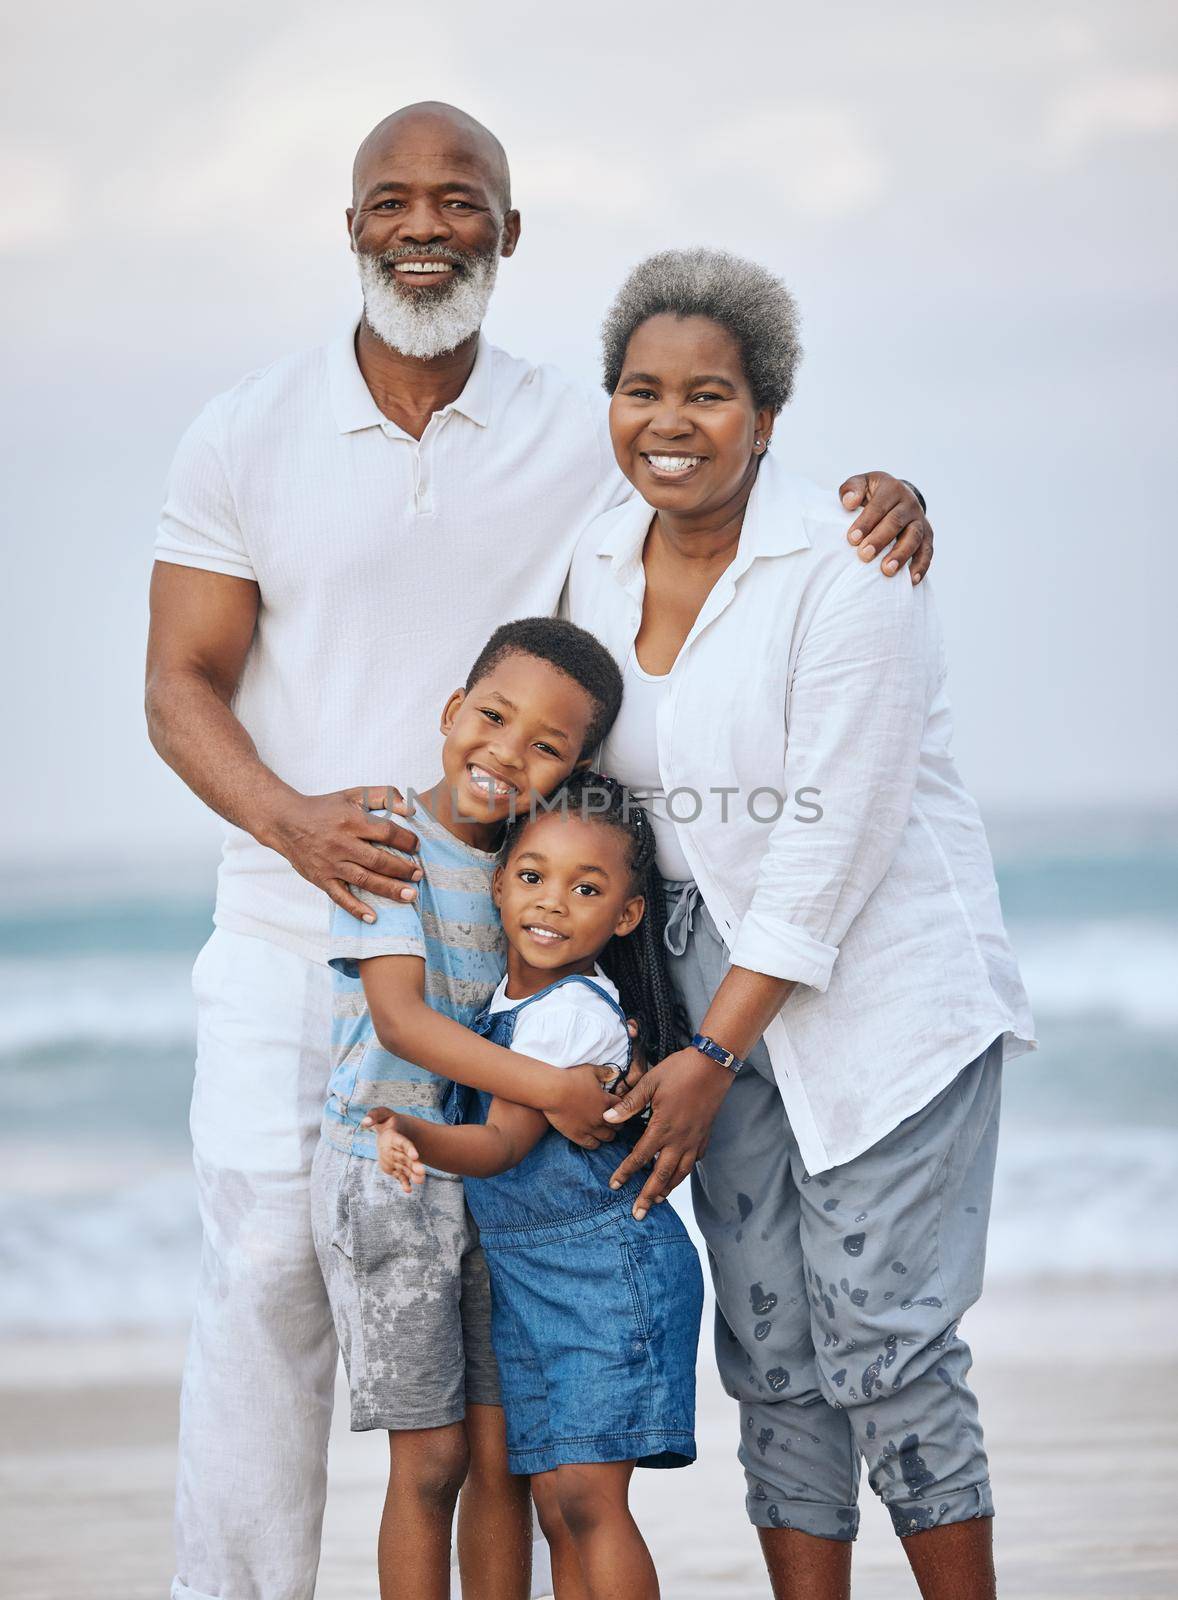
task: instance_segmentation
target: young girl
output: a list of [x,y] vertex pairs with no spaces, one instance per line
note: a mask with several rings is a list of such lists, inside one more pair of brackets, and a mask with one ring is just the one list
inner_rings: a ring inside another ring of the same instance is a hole
[[[381,1166],[406,1189],[426,1181],[426,1165],[462,1175],[492,1276],[493,1342],[500,1371],[511,1471],[530,1475],[542,1525],[551,1546],[557,1600],[656,1600],[658,1587],[652,1560],[628,1507],[628,1485],[634,1466],[683,1466],[695,1459],[693,1385],[703,1283],[696,1251],[674,1209],[659,1206],[639,1222],[630,1214],[642,1177],[615,1191],[607,1186],[621,1156],[611,1145],[588,1151],[561,1137],[537,1111],[455,1085],[450,1097],[449,1127],[393,1112],[374,1112]],[[494,1042],[560,1066],[610,1060],[623,1081],[632,1049],[625,1018],[638,1018],[642,1045],[652,1062],[676,1049],[683,1028],[662,956],[663,909],[650,820],[612,780],[590,774],[569,780],[553,809],[515,823],[504,842],[492,889],[508,944],[507,973],[473,1028]]]

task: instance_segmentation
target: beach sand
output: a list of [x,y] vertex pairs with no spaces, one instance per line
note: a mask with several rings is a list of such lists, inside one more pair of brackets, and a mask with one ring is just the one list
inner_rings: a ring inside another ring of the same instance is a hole
[[[1178,1284],[1067,1283],[993,1287],[964,1328],[977,1356],[973,1376],[986,1423],[998,1509],[996,1528],[1001,1594],[1008,1600],[1158,1600],[1178,1594]],[[171,1569],[171,1512],[177,1385],[183,1338],[123,1336],[84,1340],[33,1338],[0,1342],[0,1594],[13,1600],[166,1600]],[[638,1474],[635,1510],[655,1552],[667,1600],[751,1600],[768,1594],[754,1539],[743,1517],[741,1474],[733,1458],[733,1410],[707,1361],[701,1364],[698,1465],[688,1471]],[[377,1435],[350,1435],[344,1425],[333,1434],[329,1499],[317,1600],[374,1600],[373,1547],[383,1490],[384,1444]],[[853,1593],[860,1600],[898,1600],[916,1593],[886,1515],[865,1487]]]

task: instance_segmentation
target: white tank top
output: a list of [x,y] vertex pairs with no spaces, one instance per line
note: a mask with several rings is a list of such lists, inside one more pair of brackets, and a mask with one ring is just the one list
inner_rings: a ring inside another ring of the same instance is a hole
[[[669,675],[656,676],[643,671],[632,647],[623,669],[624,692],[621,711],[601,750],[601,765],[604,772],[626,786],[650,814],[654,827],[658,870],[666,880],[691,880],[693,873],[680,844],[675,823],[667,813],[666,798],[658,766],[657,741],[657,713],[668,688]],[[674,803],[690,812],[688,797],[680,796]]]

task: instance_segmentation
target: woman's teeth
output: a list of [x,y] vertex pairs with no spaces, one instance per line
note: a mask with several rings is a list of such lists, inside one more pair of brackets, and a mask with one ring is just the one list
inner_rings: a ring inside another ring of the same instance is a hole
[[525,931],[540,942],[550,945],[554,945],[565,940],[567,936],[554,930],[533,925],[525,925]]
[[492,774],[472,764],[468,766],[468,773],[474,785],[484,792],[495,797],[505,797],[517,792],[513,786],[495,778]]
[[649,466],[658,473],[669,476],[685,474],[701,463],[704,458],[698,455],[669,455],[646,453],[645,458]]

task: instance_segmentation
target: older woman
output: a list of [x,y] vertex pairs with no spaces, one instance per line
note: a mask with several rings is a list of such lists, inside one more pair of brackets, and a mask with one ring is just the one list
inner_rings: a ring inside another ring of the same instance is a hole
[[799,351],[790,294],[762,268],[713,251],[660,254],[637,267],[604,324],[614,454],[637,493],[591,525],[576,554],[567,592],[569,614],[608,643],[625,671],[625,704],[600,763],[653,806],[677,978],[695,1038],[651,1071],[616,1116],[653,1104],[651,1126],[616,1178],[659,1155],[635,1212],[641,1215],[689,1171],[717,1291],[717,1355],[724,1384],[739,1404],[748,1514],[759,1532],[776,1596],[845,1596],[861,1457],[892,1516],[925,1597],[965,1600],[992,1595],[991,1488],[959,1318],[980,1292],[1004,1056],[1031,1043],[1031,1016],[1003,927],[984,829],[953,765],[941,640],[929,588],[881,581],[847,546],[848,518],[833,495],[790,475],[769,452],[775,420],[791,393]]

